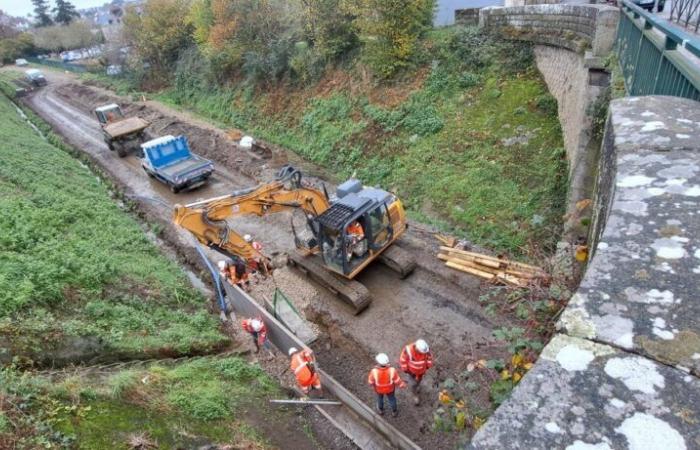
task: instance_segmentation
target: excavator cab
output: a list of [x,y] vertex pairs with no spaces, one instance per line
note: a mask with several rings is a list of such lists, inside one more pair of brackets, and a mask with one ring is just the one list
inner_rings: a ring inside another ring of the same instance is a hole
[[310,225],[315,230],[318,246],[325,265],[335,272],[351,278],[374,259],[375,255],[380,252],[393,241],[394,233],[389,210],[390,205],[397,201],[393,195],[381,189],[363,187],[359,181],[352,179],[339,186],[337,192],[338,197],[327,210],[314,219]]

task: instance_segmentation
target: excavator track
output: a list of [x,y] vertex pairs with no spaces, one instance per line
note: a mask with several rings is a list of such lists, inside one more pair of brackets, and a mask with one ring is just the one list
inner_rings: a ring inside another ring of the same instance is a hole
[[399,274],[400,278],[402,279],[408,276],[416,267],[416,262],[413,256],[408,252],[395,245],[392,245],[382,252],[379,257],[380,261],[392,270]]
[[371,302],[370,294],[366,287],[357,281],[345,279],[335,275],[317,261],[319,257],[315,256],[310,256],[306,257],[294,252],[289,255],[289,263],[315,281],[322,285],[352,307],[356,316],[368,307]]

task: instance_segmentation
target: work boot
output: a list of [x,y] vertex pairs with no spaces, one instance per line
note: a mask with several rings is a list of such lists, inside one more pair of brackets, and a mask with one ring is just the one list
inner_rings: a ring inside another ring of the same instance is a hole
[[382,409],[376,408],[377,412],[380,416],[383,416],[384,414],[384,410]]
[[398,410],[393,410],[392,413],[392,417],[396,418],[396,416],[397,418],[399,414]]

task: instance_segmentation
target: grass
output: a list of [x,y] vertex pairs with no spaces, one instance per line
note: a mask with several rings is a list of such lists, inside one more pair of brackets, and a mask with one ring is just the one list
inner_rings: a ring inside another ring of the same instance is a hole
[[[552,250],[559,234],[567,184],[567,168],[560,127],[556,115],[556,104],[534,66],[531,50],[526,44],[505,42],[470,29],[434,30],[424,43],[425,63],[403,83],[407,88],[392,98],[396,86],[380,87],[362,84],[352,70],[332,72],[315,85],[256,88],[241,82],[225,87],[207,85],[198,73],[178,72],[174,87],[157,95],[164,102],[186,108],[225,126],[234,126],[286,147],[327,168],[341,180],[355,172],[367,184],[379,184],[398,193],[414,218],[428,220],[483,245],[519,254],[535,242],[538,248]],[[410,79],[422,77],[422,83],[412,83]]]
[[[264,435],[265,423],[255,423],[247,411],[252,408],[258,410],[263,420],[277,423],[290,420],[291,412],[282,409],[270,410],[268,399],[282,395],[276,384],[260,367],[235,357],[218,359],[206,358],[169,366],[129,369],[98,377],[79,374],[56,380],[8,369],[0,370],[0,409],[5,422],[0,421],[0,448],[45,448],[118,449],[137,448],[129,444],[140,437],[162,449],[193,448],[214,444],[237,444],[237,448],[266,448],[271,445]],[[300,429],[295,439],[309,440]]]
[[[0,220],[0,339],[3,349],[0,359],[6,361],[18,356],[25,363],[38,359],[79,360],[84,357],[118,358],[205,353],[226,344],[227,340],[218,330],[217,321],[205,311],[206,299],[191,286],[182,270],[173,262],[164,257],[146,237],[143,229],[128,213],[119,207],[110,188],[81,163],[37,134],[18,113],[6,97],[0,95],[0,205],[4,212]],[[57,136],[47,134],[54,143]]]

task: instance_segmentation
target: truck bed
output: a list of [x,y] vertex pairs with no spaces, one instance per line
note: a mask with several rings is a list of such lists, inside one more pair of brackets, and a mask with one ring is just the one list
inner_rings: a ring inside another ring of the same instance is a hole
[[149,122],[139,117],[130,117],[120,121],[108,124],[104,126],[104,131],[113,138],[116,138],[144,130],[145,128],[149,126]]
[[176,176],[185,174],[193,170],[206,165],[210,162],[196,155],[192,154],[190,158],[177,161],[167,166],[155,169],[158,174],[169,179],[174,179]]

